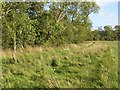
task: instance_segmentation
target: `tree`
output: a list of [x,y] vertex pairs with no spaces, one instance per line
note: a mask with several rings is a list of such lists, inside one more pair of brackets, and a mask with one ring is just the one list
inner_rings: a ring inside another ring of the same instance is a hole
[[[50,2],[46,3],[42,2],[41,3],[35,2],[5,2],[3,3],[2,4],[2,8],[3,36],[3,48],[13,48],[16,52],[16,49],[23,48],[27,46],[28,45],[34,46],[35,45],[45,45],[43,44],[52,45],[58,45],[68,43],[79,43],[79,42],[87,40],[87,38],[89,38],[90,31],[92,26],[92,22],[90,21],[89,16],[92,13],[96,13],[99,9],[95,2]],[[46,11],[45,6],[48,5],[49,10],[47,10]]]
[[[33,22],[29,18],[27,15],[27,11],[28,7],[29,7],[27,3],[13,2],[8,2],[10,3],[5,2],[4,4],[3,2],[2,9],[3,13],[2,14],[3,30],[2,37],[7,37],[2,39],[3,41],[3,48],[5,47],[6,49],[6,45],[8,48],[13,48],[15,52],[17,48],[22,47],[26,47],[24,46],[28,44],[32,45],[34,42],[35,36],[35,32],[34,34],[35,30],[34,27],[32,25]],[[5,44],[9,44],[7,45]]]
[[115,40],[120,40],[120,25],[117,25],[113,28],[115,29],[114,33],[115,37]]
[[113,40],[113,34],[112,29],[113,31],[112,26],[108,25],[106,25],[105,27],[104,25],[105,34],[106,38],[104,39],[109,40],[111,40],[109,41]]

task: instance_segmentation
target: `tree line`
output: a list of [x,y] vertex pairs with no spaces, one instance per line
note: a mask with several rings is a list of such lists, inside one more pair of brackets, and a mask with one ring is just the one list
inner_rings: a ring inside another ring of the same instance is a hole
[[[19,48],[24,48],[28,46],[36,46],[45,45],[54,46],[52,45],[58,46],[62,44],[79,43],[88,40],[117,40],[118,33],[116,32],[119,30],[113,30],[108,26],[104,27],[105,31],[95,30],[96,31],[91,31],[92,25],[92,23],[89,17],[90,13],[97,13],[100,9],[98,5],[94,2],[38,2],[3,2],[2,5],[2,15],[0,19],[2,20],[2,45],[3,49],[10,48],[14,49],[15,50]],[[108,36],[112,34],[112,36]]]
[[102,41],[118,41],[120,38],[119,39],[120,33],[120,26],[118,25],[114,26],[114,28],[111,27],[113,26],[107,25],[103,27],[103,30],[102,27],[97,27],[99,28],[93,31],[91,31],[91,35],[89,39],[87,40],[95,41],[99,41],[97,40]]

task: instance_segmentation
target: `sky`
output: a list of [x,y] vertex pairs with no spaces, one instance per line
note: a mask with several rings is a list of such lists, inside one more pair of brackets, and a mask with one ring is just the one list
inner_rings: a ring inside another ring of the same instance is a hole
[[90,18],[93,24],[93,29],[96,29],[101,26],[104,27],[106,25],[111,25],[113,27],[116,25],[118,25],[118,3],[120,0],[95,0],[96,2],[100,7],[100,9],[98,13],[96,14],[92,14],[91,13]]

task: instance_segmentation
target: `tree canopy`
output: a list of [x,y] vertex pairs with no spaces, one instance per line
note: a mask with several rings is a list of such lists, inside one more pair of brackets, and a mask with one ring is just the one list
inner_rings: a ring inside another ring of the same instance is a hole
[[[23,48],[30,45],[30,46],[43,45],[53,45],[57,46],[62,44],[73,43],[78,43],[82,42],[86,40],[100,40],[102,36],[99,34],[103,32],[96,31],[92,31],[95,33],[91,34],[91,32],[92,24],[91,19],[90,21],[89,15],[92,13],[97,13],[100,9],[98,5],[94,2],[38,2],[3,2],[2,5],[2,24],[3,22],[2,31],[2,44],[3,48],[12,48],[15,50],[19,48]],[[116,40],[117,36],[117,32],[116,32],[118,28],[116,25],[115,29],[116,29],[114,32],[110,26],[105,26],[104,29],[105,29],[104,36],[105,34],[104,40]]]

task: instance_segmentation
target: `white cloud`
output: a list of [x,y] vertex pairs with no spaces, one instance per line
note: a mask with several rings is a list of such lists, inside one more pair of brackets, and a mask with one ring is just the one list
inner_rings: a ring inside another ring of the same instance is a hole
[[111,3],[115,2],[119,2],[119,0],[92,0],[90,1],[95,1],[100,7],[103,6],[105,6]]
[[[118,18],[117,20],[118,16],[116,15],[118,15],[116,11],[118,9],[117,6],[117,4],[120,0],[92,0],[90,1],[95,1],[100,7],[100,9],[98,13],[98,14],[93,15],[92,18],[94,20],[92,20],[94,24],[93,25],[95,28],[99,26],[101,26],[110,25],[114,27],[114,26],[118,24]],[[116,5],[115,8],[113,5]],[[115,11],[113,11],[114,9]],[[111,6],[112,5],[112,8]]]
[[100,7],[100,8],[99,12],[97,16],[102,19],[106,21],[104,22],[107,22],[112,23],[115,17],[115,13],[112,12],[114,11],[106,11],[104,6],[110,5],[110,4],[115,2],[119,2],[119,0],[94,0]]

